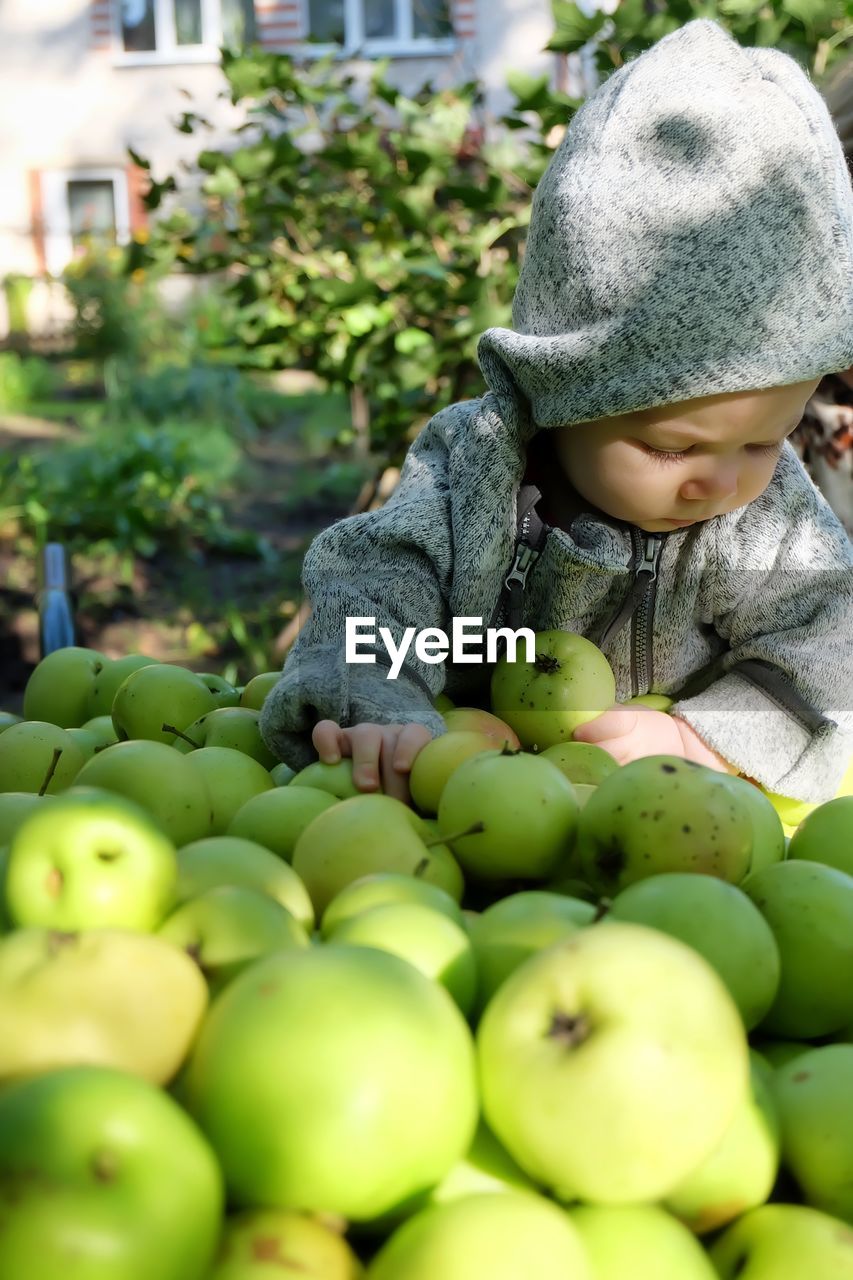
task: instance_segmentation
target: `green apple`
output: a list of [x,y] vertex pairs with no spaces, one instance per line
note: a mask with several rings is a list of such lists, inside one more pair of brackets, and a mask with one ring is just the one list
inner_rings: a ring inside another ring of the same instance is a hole
[[340,924],[376,907],[390,903],[413,903],[423,905],[446,915],[457,924],[464,926],[463,912],[453,897],[440,887],[410,875],[391,873],[374,873],[347,884],[332,900],[323,913],[321,929],[324,938],[329,938]]
[[774,1203],[762,1206],[743,1215],[716,1240],[710,1250],[710,1256],[721,1280],[853,1280],[853,1231],[833,1217],[804,1206]]
[[235,706],[221,706],[207,713],[188,725],[181,736],[176,736],[172,743],[175,748],[185,754],[197,748],[224,747],[240,751],[255,760],[268,770],[276,765],[276,759],[263,742],[258,727],[259,713],[251,709]]
[[118,741],[111,715],[98,715],[86,721],[81,728],[94,735],[97,743],[96,752],[108,746],[113,745]]
[[190,753],[185,757],[191,768],[197,771],[205,785],[211,800],[211,819],[210,830],[212,835],[224,834],[236,814],[249,799],[275,787],[268,771],[258,761],[238,750],[227,747],[203,747]]
[[486,750],[493,750],[495,745],[492,737],[484,733],[456,730],[445,733],[427,743],[417,754],[409,776],[409,785],[411,797],[418,809],[427,814],[437,814],[440,798],[447,780],[462,762]]
[[280,762],[270,769],[270,774],[276,786],[279,787],[288,785],[296,775],[296,771],[284,762]]
[[228,825],[227,834],[251,840],[267,848],[286,861],[291,861],[297,839],[311,822],[321,813],[336,803],[335,798],[325,792],[312,787],[291,784],[286,787],[275,787],[250,797],[236,812]]
[[149,813],[177,846],[208,835],[212,824],[212,801],[201,771],[193,768],[188,760],[163,743],[141,740],[117,743],[102,750],[83,766],[76,778],[77,785],[102,788],[133,800]]
[[77,794],[69,793],[27,817],[12,837],[6,877],[6,905],[12,922],[20,926],[41,926],[65,931],[109,926],[146,932],[155,929],[173,905],[177,878],[175,846],[143,809],[124,797],[82,789]]
[[662,694],[648,693],[649,694],[638,695],[625,700],[620,705],[644,705],[663,712],[669,712],[674,704],[672,699],[667,696]]
[[760,1054],[772,1068],[779,1068],[815,1047],[810,1042],[779,1039],[772,1039],[756,1036],[751,1043],[754,1051]]
[[779,987],[781,962],[778,945],[769,925],[753,902],[739,888],[713,876],[671,872],[639,881],[624,889],[612,902],[610,910],[613,919],[647,925],[679,939],[701,954],[718,973],[735,1001],[748,1031],[758,1025],[770,1009]]
[[23,714],[26,721],[45,721],[63,728],[79,726],[89,717],[87,706],[94,679],[109,660],[103,654],[95,650],[76,646],[67,646],[47,654],[37,665],[28,679],[23,698]]
[[663,754],[643,757],[624,765],[601,782],[580,814],[572,860],[576,873],[600,892],[612,896],[637,880],[663,872],[701,872],[738,884],[749,871],[754,831],[746,803],[724,782],[721,773],[678,756]]
[[220,885],[203,892],[177,908],[158,929],[158,935],[184,950],[199,966],[212,992],[216,993],[258,957],[277,950],[309,945],[309,935],[288,910],[264,891],[233,885]]
[[297,873],[285,862],[266,849],[247,840],[232,836],[218,836],[192,842],[179,849],[177,855],[178,867],[177,902],[183,903],[218,885],[237,885],[265,893],[286,908],[298,923],[309,933],[314,929],[314,911],[307,889]]
[[292,866],[304,881],[319,918],[343,886],[372,872],[388,871],[409,874],[446,888],[447,873],[442,866],[438,848],[429,850],[414,822],[418,816],[398,799],[379,793],[372,793],[341,800],[317,816],[298,837],[293,851]]
[[206,1280],[215,1255],[223,1206],[222,1178],[210,1147],[178,1104],[160,1089],[123,1072],[95,1066],[79,1066],[53,1072],[13,1084],[0,1095],[0,1275],[55,1280],[100,1280],[120,1276],[124,1280]]
[[115,693],[111,713],[117,736],[120,740],[143,739],[171,745],[176,731],[182,731],[199,717],[213,710],[217,705],[215,697],[198,675],[180,666],[163,662],[141,667],[127,676]]
[[4,933],[12,926],[8,916],[5,899],[5,885],[6,873],[8,862],[8,846],[4,845],[0,845],[0,934]]
[[718,1146],[746,1093],[750,1073],[746,1037],[736,1006],[716,973],[698,954],[677,940],[641,925],[605,922],[579,931],[530,958],[503,983],[487,1006],[477,1031],[482,1103],[486,1121],[524,1171],[565,1200],[581,1199],[602,1204],[627,1204],[664,1198]]
[[119,687],[131,673],[144,667],[158,664],[159,660],[139,654],[132,653],[113,660],[105,658],[91,685],[85,708],[85,719],[98,718],[111,715],[113,700]]
[[26,818],[50,804],[54,801],[55,797],[49,795],[40,796],[34,792],[2,792],[0,796],[0,847],[8,846],[14,834]]
[[814,862],[835,868],[840,871],[853,875],[853,796],[843,796],[828,801],[818,806],[804,818],[791,838],[787,854],[787,858]]
[[240,705],[260,711],[266,698],[281,678],[281,671],[261,673],[252,678],[244,687],[240,696]]
[[364,1269],[342,1235],[317,1219],[295,1211],[268,1209],[244,1211],[226,1218],[217,1261],[206,1280],[342,1280],[360,1280]]
[[464,927],[445,913],[415,902],[387,902],[364,911],[340,922],[329,935],[329,941],[348,945],[374,947],[405,959],[427,977],[443,985],[466,1017],[471,1013],[477,992],[477,969],[470,939]]
[[494,739],[493,747],[502,748],[507,745],[511,748],[518,749],[522,745],[513,728],[503,720],[489,711],[479,707],[453,707],[442,716],[449,732],[480,732]]
[[353,763],[351,757],[343,757],[333,764],[318,760],[308,765],[293,775],[289,784],[307,788],[317,789],[338,799],[346,799],[362,794],[353,779]]
[[773,1069],[751,1052],[751,1088],[716,1150],[667,1197],[666,1207],[696,1234],[705,1234],[724,1226],[742,1214],[767,1202],[775,1184],[780,1160],[780,1125],[773,1093]]
[[596,908],[588,902],[545,891],[526,891],[512,894],[486,908],[470,925],[470,933],[479,974],[478,1009],[482,1010],[502,983],[530,956],[592,923],[596,916]]
[[539,753],[558,767],[573,784],[583,784],[596,786],[620,767],[613,756],[602,748],[594,744],[570,741],[558,743]]
[[68,734],[77,744],[81,748],[85,760],[92,758],[99,746],[99,741],[95,734],[81,727],[73,727],[66,730]]
[[463,1158],[454,1165],[441,1181],[427,1193],[427,1202],[442,1203],[475,1193],[500,1192],[516,1190],[523,1191],[537,1191],[536,1186],[501,1145],[484,1121],[480,1120],[468,1151]]
[[745,778],[720,772],[719,778],[734,791],[747,808],[753,825],[753,841],[749,872],[755,872],[786,858],[786,839],[783,825],[776,810],[764,792]]
[[134,1073],[160,1085],[169,1081],[179,1069],[199,1029],[208,1001],[207,987],[196,965],[180,949],[155,936],[120,930],[91,930],[77,934],[37,928],[20,928],[0,940],[0,1081],[80,1063],[96,1063]]
[[222,708],[237,707],[240,703],[241,691],[219,673],[199,673],[199,678],[203,681],[215,698],[217,707]]
[[453,709],[456,705],[445,693],[440,693],[435,698],[433,704],[436,710],[441,714]]
[[451,1280],[474,1280],[475,1275],[492,1280],[516,1280],[524,1275],[539,1280],[593,1280],[594,1272],[579,1234],[566,1213],[540,1195],[531,1192],[509,1191],[499,1195],[487,1193],[473,1194],[425,1208],[403,1223],[390,1237],[368,1267],[367,1280]]
[[607,659],[598,647],[583,636],[556,628],[535,633],[535,657],[530,663],[520,659],[511,663],[505,653],[498,661],[491,676],[491,709],[514,729],[524,747],[535,747],[541,751],[557,743],[570,741],[575,728],[605,712],[615,703],[616,691],[615,677]]
[[763,914],[775,936],[781,956],[781,976],[776,998],[761,1026],[762,1033],[793,1039],[814,1039],[838,1031],[853,1019],[853,877],[833,868],[809,861],[788,860],[769,866],[747,878],[742,888]]
[[71,785],[85,764],[85,756],[82,749],[65,729],[44,721],[28,720],[8,728],[0,737],[0,792],[25,792],[57,794]]
[[569,1217],[580,1236],[597,1280],[717,1280],[717,1274],[700,1244],[683,1225],[657,1205],[639,1206],[580,1206],[570,1212]]
[[21,723],[23,718],[15,713],[4,711],[0,711],[0,734],[11,726],[12,724]]
[[775,1072],[774,1089],[781,1122],[783,1164],[796,1180],[806,1203],[853,1225],[853,1044],[830,1044],[804,1053]]
[[385,1213],[411,1195],[438,1182],[468,1148],[476,1125],[478,1108],[473,1044],[463,1017],[445,991],[398,957],[370,948],[331,944],[288,951],[259,960],[233,981],[215,1000],[191,1055],[184,1083],[188,1105],[218,1154],[233,1204],[323,1211],[361,1222]]
[[[556,765],[542,757],[510,750],[487,750],[466,760],[453,772],[442,792],[438,815],[439,828],[465,873],[481,880],[505,880],[517,877],[532,880],[547,878],[557,867],[574,838],[580,809],[572,785]],[[462,834],[474,827],[481,828],[471,834]]]

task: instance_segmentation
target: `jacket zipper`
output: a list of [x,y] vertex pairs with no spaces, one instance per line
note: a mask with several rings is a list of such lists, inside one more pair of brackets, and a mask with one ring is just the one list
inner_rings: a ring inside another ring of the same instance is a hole
[[[628,597],[605,628],[598,641],[599,648],[619,633],[629,620],[635,620],[632,628],[631,661],[632,696],[637,696],[640,691],[640,680],[644,681],[642,692],[646,692],[651,682],[652,670],[649,649],[649,636],[651,632],[659,562],[665,535],[642,534],[636,527],[631,527],[631,534],[634,553],[632,560],[633,581]],[[639,623],[635,618],[639,607],[640,611]]]
[[659,562],[663,546],[663,538],[648,535],[643,539],[638,531],[631,529],[638,543],[645,543],[638,550],[642,557],[635,572],[638,579],[641,574],[646,575],[646,587],[633,623],[632,697],[648,692],[653,679],[652,650],[650,641],[656,594]]

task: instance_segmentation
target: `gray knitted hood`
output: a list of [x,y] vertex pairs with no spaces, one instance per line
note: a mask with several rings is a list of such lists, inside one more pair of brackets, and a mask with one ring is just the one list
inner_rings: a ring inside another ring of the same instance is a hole
[[713,20],[689,22],[613,73],[578,111],[535,192],[525,256],[512,306],[512,330],[492,327],[481,336],[477,354],[484,378],[510,417],[523,406],[528,432],[708,395],[803,382],[853,365],[853,188],[840,141],[823,98],[794,58],[771,48],[744,48]]

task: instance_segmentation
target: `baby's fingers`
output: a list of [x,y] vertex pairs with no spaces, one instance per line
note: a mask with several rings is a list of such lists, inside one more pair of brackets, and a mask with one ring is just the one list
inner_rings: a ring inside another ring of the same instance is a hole
[[312,742],[322,762],[332,764],[337,763],[341,758],[343,751],[344,733],[338,724],[330,719],[318,721],[312,731]]

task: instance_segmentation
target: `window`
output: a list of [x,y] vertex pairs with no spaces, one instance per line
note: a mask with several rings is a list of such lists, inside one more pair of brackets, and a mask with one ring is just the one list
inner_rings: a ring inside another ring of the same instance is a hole
[[307,43],[338,47],[345,53],[360,51],[369,54],[395,53],[405,48],[413,53],[444,50],[454,45],[454,33],[449,10],[449,0],[305,0],[306,10]]
[[116,47],[124,62],[202,61],[217,58],[220,47],[237,49],[250,45],[258,39],[257,27],[253,0],[117,0]]
[[107,245],[124,244],[130,240],[130,204],[126,173],[120,169],[92,169],[75,171],[43,171],[41,177],[46,267],[49,274],[57,277],[73,258],[76,249],[93,240]]

